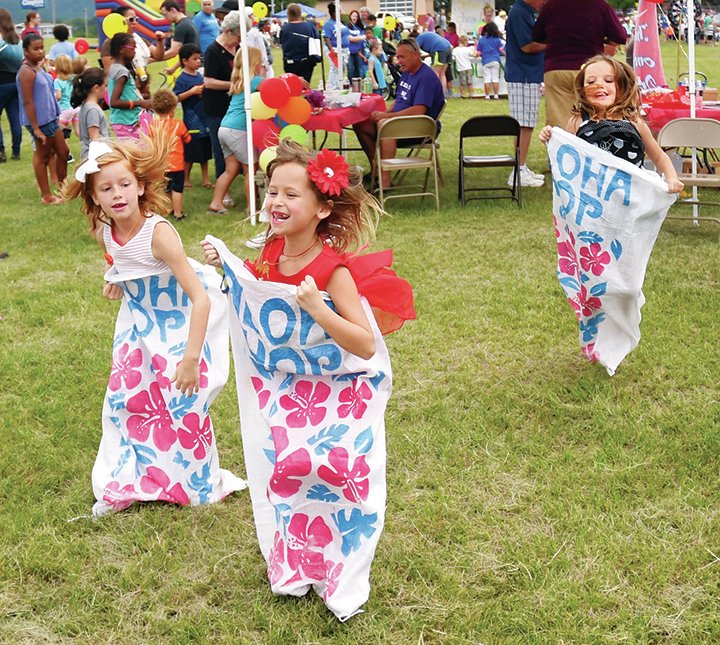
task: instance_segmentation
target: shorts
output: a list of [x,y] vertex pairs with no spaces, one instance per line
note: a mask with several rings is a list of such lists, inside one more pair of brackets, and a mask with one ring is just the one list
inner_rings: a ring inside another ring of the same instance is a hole
[[453,49],[451,45],[447,49],[440,51],[436,52],[433,58],[433,65],[449,65],[452,61],[453,58],[452,53]]
[[184,144],[184,156],[186,163],[205,163],[212,159],[212,150],[210,136],[196,137],[194,135],[189,143]]
[[572,108],[575,101],[575,78],[579,71],[567,70],[552,70],[544,73],[545,90],[546,124],[565,128],[572,114]]
[[470,86],[472,83],[472,70],[470,69],[468,70],[458,71],[457,74],[458,74],[459,82],[461,86]]
[[[59,126],[57,120],[39,126],[39,130],[48,138],[53,138],[55,134],[59,129]],[[34,134],[32,126],[28,125],[26,127],[32,137],[33,141],[40,141]]]
[[510,115],[517,120],[521,127],[532,128],[536,126],[539,112],[541,83],[525,83],[507,82],[507,89]]
[[184,193],[185,174],[184,170],[179,170],[177,171],[167,171],[165,175],[167,182],[166,192]]
[[113,131],[118,139],[128,138],[133,139],[140,139],[140,134],[139,129],[137,124],[130,125],[126,124],[110,124]]
[[483,81],[485,84],[494,83],[499,83],[500,62],[494,61],[483,65]]
[[242,164],[249,165],[249,161],[247,147],[247,132],[244,130],[239,130],[220,126],[218,133],[218,137],[224,158],[233,156]]

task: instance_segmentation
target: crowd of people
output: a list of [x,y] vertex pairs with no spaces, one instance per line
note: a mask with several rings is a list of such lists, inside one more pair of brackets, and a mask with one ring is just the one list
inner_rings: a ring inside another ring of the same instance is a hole
[[[571,0],[517,0],[509,13],[486,6],[474,33],[458,34],[457,26],[443,9],[408,26],[394,20],[381,24],[367,7],[350,11],[345,22],[337,22],[335,3],[328,4],[328,17],[321,26],[295,3],[287,7],[287,22],[272,19],[258,26],[249,6],[242,13],[236,0],[226,0],[216,9],[213,0],[204,0],[195,17],[186,16],[176,0],[164,0],[159,10],[172,26],[172,36],[158,30],[150,43],[137,33],[138,15],[129,5],[114,9],[125,21],[126,31],[105,39],[99,51],[102,71],[90,66],[86,57],[77,54],[65,25],[54,26],[56,42],[45,56],[37,12],[28,13],[21,39],[16,33],[9,12],[0,9],[0,113],[5,110],[11,125],[12,159],[19,159],[23,125],[33,137],[33,166],[43,204],[59,202],[50,187],[64,179],[70,160],[66,138],[79,136],[83,156],[91,140],[113,134],[119,138],[137,138],[148,125],[151,111],[160,117],[174,114],[175,106],[151,97],[148,64],[178,58],[176,65],[163,71],[174,78],[173,93],[182,109],[183,121],[171,120],[177,138],[168,179],[175,217],[183,218],[182,193],[191,186],[190,175],[193,164],[201,165],[202,186],[214,190],[206,211],[221,216],[234,204],[229,189],[237,174],[244,173],[247,199],[255,166],[246,153],[244,98],[237,89],[244,87],[239,52],[241,19],[247,20],[247,47],[260,61],[250,72],[251,87],[273,74],[271,43],[280,45],[284,72],[297,74],[309,85],[318,64],[323,63],[322,83],[327,90],[349,85],[349,79],[365,79],[364,89],[396,100],[392,106],[353,126],[372,170],[378,122],[391,116],[426,114],[438,120],[447,98],[474,98],[481,88],[485,100],[499,100],[501,78],[506,83],[510,114],[521,124],[520,181],[526,187],[542,187],[545,177],[526,167],[527,154],[544,93],[548,124],[566,126],[575,100],[574,80],[583,62],[600,51],[611,52],[632,36],[632,20],[621,21],[603,0],[591,0],[582,7],[587,19],[577,22]],[[381,152],[383,158],[396,153],[389,142]],[[0,137],[0,163],[9,158]],[[209,160],[213,160],[214,184],[210,177]],[[483,84],[474,83],[479,68]]]

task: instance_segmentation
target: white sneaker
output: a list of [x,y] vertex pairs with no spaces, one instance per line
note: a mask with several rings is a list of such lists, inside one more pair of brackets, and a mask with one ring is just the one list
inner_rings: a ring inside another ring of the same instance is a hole
[[526,167],[527,172],[531,175],[537,179],[542,180],[544,181],[545,177],[543,174],[533,172],[532,170]]
[[265,231],[260,232],[260,233],[246,241],[245,245],[249,248],[258,250],[263,248],[266,242],[267,234]]
[[[544,185],[544,179],[539,179],[534,176],[529,170],[525,169],[521,169],[519,174],[519,178],[521,186],[526,187],[540,187]],[[511,173],[508,179],[508,184],[511,188],[513,185],[513,179],[514,173]]]

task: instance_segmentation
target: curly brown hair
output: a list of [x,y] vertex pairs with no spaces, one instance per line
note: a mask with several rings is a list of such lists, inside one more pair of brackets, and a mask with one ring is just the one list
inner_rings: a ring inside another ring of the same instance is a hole
[[[125,140],[119,141],[106,139],[102,141],[112,148],[112,152],[100,156],[97,161],[99,167],[119,161],[126,163],[138,181],[144,183],[144,193],[139,198],[139,207],[143,217],[151,217],[153,213],[166,213],[170,208],[170,201],[165,192],[166,182],[165,174],[168,164],[168,157],[172,143],[169,131],[152,125],[148,135],[142,134],[139,141]],[[82,209],[90,224],[90,232],[95,233],[101,223],[110,224],[110,219],[93,200],[95,173],[86,175],[86,182],[81,182],[76,179],[66,182],[62,190],[62,196],[67,201],[77,198],[83,198]]]
[[600,115],[599,109],[589,102],[585,94],[585,71],[589,65],[599,62],[606,62],[613,68],[615,80],[616,94],[615,103],[603,112],[605,117],[625,119],[631,121],[637,121],[640,117],[641,97],[637,82],[637,78],[633,68],[621,61],[603,54],[599,54],[589,59],[581,68],[575,79],[575,88],[577,101],[572,110],[573,114],[581,116],[584,111],[593,119]]
[[[348,253],[360,251],[375,238],[375,232],[379,218],[384,212],[377,200],[364,189],[362,182],[362,170],[356,166],[349,166],[349,184],[340,195],[331,197],[321,191],[308,175],[308,180],[320,202],[332,205],[330,215],[319,222],[316,233],[339,253]],[[276,168],[289,163],[296,163],[307,168],[308,162],[316,157],[317,153],[289,139],[284,139],[277,147],[277,155],[268,165],[266,174],[269,182]],[[271,231],[268,241],[274,238]]]
[[159,115],[174,114],[178,103],[178,98],[171,90],[160,88],[154,92],[151,98],[151,109]]

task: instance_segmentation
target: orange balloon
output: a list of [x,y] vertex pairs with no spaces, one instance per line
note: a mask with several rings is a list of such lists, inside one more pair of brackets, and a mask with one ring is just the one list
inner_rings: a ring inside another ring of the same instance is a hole
[[310,118],[312,109],[308,101],[301,97],[291,97],[284,106],[278,110],[278,115],[285,121],[290,124],[302,125]]

